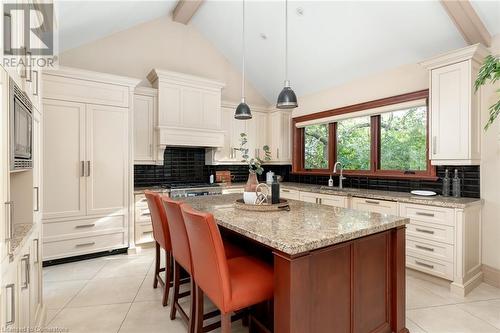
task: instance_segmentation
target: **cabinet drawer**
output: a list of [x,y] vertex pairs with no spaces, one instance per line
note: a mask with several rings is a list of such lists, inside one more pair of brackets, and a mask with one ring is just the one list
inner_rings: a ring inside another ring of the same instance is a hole
[[414,220],[428,222],[445,225],[454,226],[454,211],[453,209],[430,206],[419,205],[409,204],[400,204],[400,215]]
[[291,189],[283,188],[281,188],[280,191],[280,197],[285,199],[294,200],[300,200],[300,195],[299,191]]
[[148,206],[147,201],[147,200],[144,194],[136,194],[135,197],[135,206],[146,207]]
[[406,241],[406,245],[407,253],[411,255],[421,256],[428,257],[453,263],[454,253],[454,247],[453,245],[425,240],[410,236],[407,236]]
[[151,222],[151,216],[150,212],[149,207],[137,207],[136,205],[135,210],[135,222],[138,223],[146,223]]
[[363,198],[352,198],[351,204],[353,209],[355,209],[370,212],[374,212],[383,214],[398,215],[398,206],[397,202],[382,200],[371,199]]
[[153,231],[151,223],[147,224],[136,224],[135,227],[135,240],[136,244],[151,242],[154,240],[153,235]]
[[429,259],[425,259],[416,255],[406,254],[406,266],[413,269],[432,275],[437,276],[449,280],[453,280],[453,265],[452,263],[440,260]]
[[120,232],[118,233],[114,233],[103,235],[92,236],[52,242],[44,242],[43,249],[44,260],[47,260],[65,257],[69,257],[82,254],[98,252],[123,247],[127,247],[127,240],[124,232]]
[[227,188],[222,190],[222,194],[235,194],[242,193],[244,192],[244,188]]
[[300,192],[300,200],[306,202],[319,204],[318,197],[318,195],[314,193],[304,192]]
[[412,220],[410,220],[410,223],[406,225],[406,233],[408,236],[412,236],[433,241],[442,242],[453,245],[455,243],[454,238],[454,229],[453,227],[437,224],[428,223]]
[[43,224],[43,239],[54,237],[74,236],[77,234],[102,231],[112,229],[124,229],[125,225],[124,216],[106,216],[106,217],[87,219],[67,221],[46,223]]

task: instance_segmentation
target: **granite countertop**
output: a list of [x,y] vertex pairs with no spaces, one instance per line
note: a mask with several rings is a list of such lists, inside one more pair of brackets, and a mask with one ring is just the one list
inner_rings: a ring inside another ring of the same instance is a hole
[[22,243],[23,241],[33,228],[33,224],[14,224],[13,227],[13,236],[11,240],[10,241],[10,253],[15,253],[15,252],[19,247]]
[[290,211],[266,212],[245,211],[234,208],[233,204],[235,200],[240,198],[242,194],[232,194],[228,195],[191,197],[181,199],[197,210],[211,212],[215,217],[219,225],[289,255],[295,255],[394,228],[407,224],[409,219],[384,214],[363,212],[356,210],[320,205],[292,200],[290,200]]

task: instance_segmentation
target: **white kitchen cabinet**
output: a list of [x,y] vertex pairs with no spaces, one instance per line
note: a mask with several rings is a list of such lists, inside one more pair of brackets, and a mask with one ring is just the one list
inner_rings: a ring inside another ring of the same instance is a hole
[[[43,259],[48,260],[128,247],[128,226],[130,206],[133,201],[132,185],[133,167],[131,126],[134,89],[139,80],[65,68],[60,71],[53,71],[44,74],[43,125],[43,173],[42,214],[44,226],[43,231]],[[100,90],[105,88],[110,91],[109,100]]]
[[17,260],[11,262],[5,261],[1,263],[1,281],[0,304],[0,311],[2,311],[0,318],[0,326],[14,332],[19,328],[19,292]]
[[271,150],[272,163],[287,164],[291,164],[292,154],[292,113],[287,110],[280,110],[269,113],[268,136],[270,141],[269,145]]
[[8,113],[9,80],[7,72],[0,66],[0,81],[1,107],[2,111],[0,113],[0,178],[0,216],[2,217],[0,225],[0,263],[6,258],[8,251],[7,252],[9,226],[11,221],[10,206],[10,191],[9,187],[10,183],[10,172],[9,137],[9,111]]
[[483,47],[477,44],[426,61],[422,64],[430,71],[430,136],[430,157],[432,165],[480,165],[480,144],[482,128],[479,103],[480,92],[475,93],[474,84],[480,65],[487,53]]
[[155,133],[156,119],[158,113],[157,104],[157,90],[143,87],[137,87],[134,96],[134,134],[134,164],[156,164],[157,142]]
[[367,198],[351,198],[351,208],[364,211],[371,212],[375,212],[383,214],[398,215],[398,206],[397,202],[384,200],[379,200]]
[[42,174],[41,167],[42,169],[42,155],[41,151],[42,145],[41,124],[42,116],[39,111],[35,109],[33,112],[33,130],[32,134],[33,138],[33,166],[32,170],[33,176],[33,189],[34,217],[33,219],[34,223],[41,223],[41,196]]
[[30,249],[26,248],[21,253],[20,259],[18,261],[18,275],[19,291],[18,295],[19,303],[18,305],[19,309],[18,322],[20,328],[30,327],[30,312],[31,308],[30,299],[31,294],[30,267]]
[[285,188],[282,186],[280,186],[280,197],[284,199],[295,200],[300,200],[300,192],[297,190]]
[[36,233],[32,238],[31,242],[30,265],[30,324],[33,328],[42,318],[43,294],[43,273],[42,262],[41,247],[40,234]]
[[269,146],[267,129],[268,127],[268,116],[267,112],[257,112],[252,110],[252,119],[246,121],[246,132],[248,136],[248,145],[249,151],[251,155],[259,158],[264,159],[265,154],[263,148],[266,144]]
[[347,197],[343,196],[338,196],[334,195],[300,191],[299,197],[301,201],[319,204],[337,207],[347,208],[349,205]]

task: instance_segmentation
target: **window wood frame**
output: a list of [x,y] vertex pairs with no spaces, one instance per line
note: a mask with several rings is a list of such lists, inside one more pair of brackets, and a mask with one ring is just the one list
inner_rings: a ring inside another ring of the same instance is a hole
[[380,115],[370,116],[370,133],[371,137],[370,170],[345,170],[343,173],[348,176],[365,176],[373,178],[409,179],[424,180],[437,180],[436,171],[436,167],[431,165],[429,153],[429,121],[430,117],[429,102],[429,89],[409,93],[390,97],[372,101],[339,108],[306,115],[293,118],[292,123],[292,142],[293,146],[292,153],[292,173],[304,175],[330,175],[337,158],[337,122],[329,123],[328,158],[328,169],[305,169],[305,156],[304,152],[305,134],[304,128],[297,128],[296,124],[301,122],[314,120],[349,113],[353,113],[364,110],[416,100],[425,98],[427,106],[426,145],[427,171],[380,170],[380,150],[381,146],[380,131]]

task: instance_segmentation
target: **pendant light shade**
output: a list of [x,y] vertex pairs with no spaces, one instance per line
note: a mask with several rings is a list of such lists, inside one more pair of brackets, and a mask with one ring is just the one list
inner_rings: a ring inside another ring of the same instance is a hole
[[242,5],[242,45],[243,43],[242,52],[242,80],[241,103],[237,107],[235,113],[234,118],[240,120],[246,120],[252,118],[250,107],[246,104],[245,99],[245,1],[243,0]]
[[283,90],[280,93],[277,100],[276,107],[280,109],[290,109],[298,107],[297,97],[292,89],[291,89],[289,80],[288,79],[288,33],[288,2],[289,1],[285,0],[285,81]]

